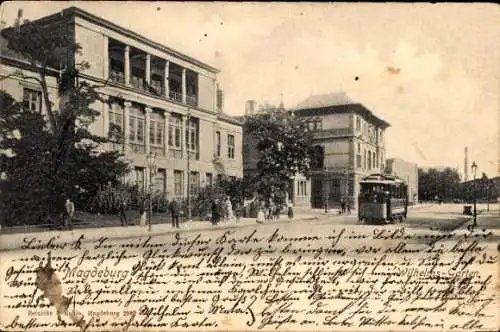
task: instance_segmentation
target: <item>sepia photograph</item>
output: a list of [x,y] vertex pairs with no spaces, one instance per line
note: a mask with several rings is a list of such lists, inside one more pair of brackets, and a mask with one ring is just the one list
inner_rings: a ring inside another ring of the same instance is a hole
[[237,2],[9,1],[0,6],[0,331],[498,331],[500,283],[500,7],[493,4]]

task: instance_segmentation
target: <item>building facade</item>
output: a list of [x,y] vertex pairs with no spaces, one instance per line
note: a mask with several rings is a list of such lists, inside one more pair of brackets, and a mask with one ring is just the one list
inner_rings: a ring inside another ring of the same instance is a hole
[[404,160],[396,158],[387,159],[385,172],[388,174],[394,175],[400,178],[406,182],[408,186],[408,192],[407,192],[409,204],[418,204],[418,165],[415,163],[408,162]]
[[[222,90],[218,88],[217,78],[218,70],[197,60],[80,9],[71,7],[59,13],[39,19],[33,23],[55,25],[69,22],[76,42],[81,46],[81,51],[69,59],[70,63],[88,62],[89,68],[79,72],[79,80],[101,85],[99,91],[106,98],[107,102],[97,102],[92,106],[101,113],[90,128],[93,133],[101,136],[115,138],[114,143],[108,143],[101,149],[118,149],[122,151],[131,168],[127,181],[143,186],[149,181],[147,157],[154,154],[156,162],[156,175],[152,180],[154,191],[163,193],[167,197],[186,197],[188,192],[194,195],[204,186],[213,184],[219,175],[239,177],[243,176],[242,157],[242,127],[239,121],[223,112]],[[20,100],[26,100],[43,109],[41,88],[32,82],[12,78],[1,81],[1,88]],[[1,73],[9,73],[22,68],[22,59],[17,59],[11,54],[2,52]],[[57,103],[57,88],[55,76],[49,93]]]
[[348,202],[353,209],[357,209],[359,190],[359,181],[364,177],[370,174],[383,172],[385,168],[385,130],[390,126],[387,122],[376,116],[364,106],[351,100],[343,93],[333,93],[335,94],[315,95],[311,96],[292,109],[293,115],[305,118],[313,135],[314,146],[323,157],[313,168],[310,183],[305,186],[305,192],[310,195],[311,207],[316,208],[324,208],[326,203],[328,208],[338,208],[342,200]]

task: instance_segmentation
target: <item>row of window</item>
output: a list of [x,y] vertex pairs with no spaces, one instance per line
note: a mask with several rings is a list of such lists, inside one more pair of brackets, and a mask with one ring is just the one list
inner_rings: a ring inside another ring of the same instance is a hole
[[308,129],[308,130],[313,131],[320,130],[324,129],[322,127],[322,120],[320,119],[314,119],[306,121],[306,125]]
[[[174,190],[173,195],[176,197],[182,197],[184,194],[185,172],[181,170],[174,170],[173,175],[173,188]],[[158,170],[153,180],[153,192],[160,192],[164,194],[167,188],[167,184],[166,169],[158,169]],[[192,171],[191,170],[189,178],[189,192],[191,196],[196,196],[200,191],[202,185],[200,179],[200,172]],[[145,178],[146,167],[135,167],[134,171],[135,175],[134,176],[135,184],[140,188],[145,188],[146,185]],[[205,175],[205,181],[203,186],[214,186],[214,181],[213,174],[207,172]],[[229,177],[233,179],[236,177]],[[218,175],[219,178],[222,175]]]
[[297,181],[297,196],[307,196],[307,181],[305,180],[301,180]]
[[379,165],[383,165],[383,157],[381,154],[380,159],[380,164],[375,152],[363,150],[363,158],[362,160],[361,149],[361,144],[357,143],[356,163],[356,167],[358,168],[362,168],[365,170],[378,169]]
[[[129,142],[132,144],[144,144],[145,134],[145,118],[136,112],[132,112],[129,116]],[[171,112],[168,125],[168,146],[177,150],[181,150],[182,115]],[[198,151],[199,147],[199,119],[190,117],[189,122],[186,126],[185,131],[185,145],[189,151],[194,152]],[[164,121],[151,118],[149,125],[149,138],[151,146],[163,147],[164,143]],[[124,119],[121,113],[110,109],[109,116],[109,128],[110,134],[118,132],[122,132]],[[231,134],[227,134],[227,159],[235,159],[235,136]],[[216,153],[217,157],[221,157],[221,131],[216,131]]]
[[[367,137],[370,143],[374,143],[376,142],[377,132],[377,128],[369,123],[365,121],[360,117],[359,116],[355,116],[356,120],[356,129],[357,131],[361,131],[365,137]],[[383,140],[383,131],[379,131],[379,141],[382,142]]]
[[[227,134],[227,158],[230,159],[235,159],[235,136],[231,134]],[[221,133],[220,131],[216,131],[216,139],[215,137],[216,142],[215,143],[216,157],[220,157],[221,155],[222,146],[221,141]]]

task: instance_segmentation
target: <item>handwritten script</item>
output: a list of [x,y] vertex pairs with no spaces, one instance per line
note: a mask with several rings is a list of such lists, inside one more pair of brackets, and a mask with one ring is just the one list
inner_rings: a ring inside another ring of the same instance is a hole
[[[48,241],[26,233],[19,249],[1,253],[1,330],[79,330],[83,331],[114,330],[118,331],[187,329],[192,330],[361,330],[496,330],[498,326],[498,254],[495,243],[484,232],[464,233],[411,232],[395,226],[345,228],[333,225],[321,234],[314,232],[314,224],[307,233],[303,227],[283,227],[268,225],[259,228],[217,229],[200,232],[186,231],[147,237],[112,239],[105,236],[89,240],[83,235],[63,236],[58,232]],[[69,299],[68,312],[81,317],[77,320],[57,315],[62,310],[36,286],[37,268],[46,263],[50,251],[52,266],[63,290],[58,298]]]

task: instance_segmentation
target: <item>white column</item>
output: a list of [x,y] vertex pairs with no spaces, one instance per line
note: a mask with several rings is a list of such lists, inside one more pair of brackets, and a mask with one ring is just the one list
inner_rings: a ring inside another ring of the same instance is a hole
[[151,152],[150,145],[150,126],[152,109],[148,107],[146,107],[145,110],[145,150],[146,154],[149,154]]
[[106,81],[109,77],[109,40],[107,36],[103,35],[103,77]]
[[187,90],[186,85],[186,68],[183,68],[182,71],[182,103],[186,104],[186,94]]
[[124,145],[124,150],[127,151],[129,150],[129,130],[130,132],[129,120],[130,108],[132,105],[132,103],[128,101],[127,100],[124,104],[124,141],[123,139]]
[[170,114],[169,112],[165,110],[164,113],[164,147],[163,145],[164,151],[164,155],[167,156],[168,156],[168,139],[169,121]]
[[130,46],[126,45],[125,47],[124,56],[124,65],[125,85],[130,86]]
[[183,159],[187,158],[186,147],[186,139],[185,135],[186,127],[187,116],[186,115],[182,115],[181,118],[181,126],[182,124],[181,131],[181,145],[182,159]]
[[166,98],[169,98],[169,61],[167,60],[165,60],[164,73],[164,93]]
[[145,80],[150,86],[151,82],[151,56],[150,54],[146,54],[145,72]]

